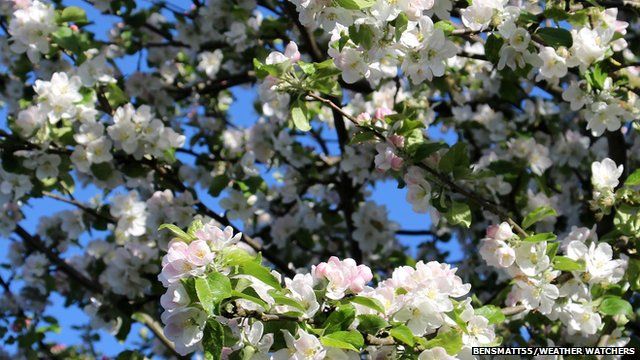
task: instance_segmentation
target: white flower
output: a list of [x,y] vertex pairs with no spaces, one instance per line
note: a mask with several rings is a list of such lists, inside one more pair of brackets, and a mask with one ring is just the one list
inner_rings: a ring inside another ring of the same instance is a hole
[[570,102],[570,106],[571,110],[576,111],[584,107],[588,103],[590,102],[590,97],[588,93],[582,88],[586,86],[586,82],[582,81],[578,82],[572,81],[568,87],[564,90],[562,94],[562,98],[566,101]]
[[545,242],[539,242],[535,243],[529,242],[522,242],[516,249],[516,262],[520,269],[525,275],[534,276],[540,273],[549,267],[550,263],[550,258],[546,255],[547,243]]
[[505,242],[501,240],[487,238],[481,240],[480,254],[489,266],[508,268],[514,263],[516,257],[514,249]]
[[576,260],[581,260],[585,261],[585,276],[582,277],[589,283],[594,284],[600,283],[605,284],[611,284],[619,282],[622,278],[626,269],[626,261],[619,259],[613,261],[613,251],[611,247],[608,243],[601,242],[596,245],[596,242],[592,242],[589,246],[579,241],[572,241],[567,247],[567,257]]
[[[107,59],[105,54],[99,54],[88,59],[79,66],[77,70],[77,75],[81,78],[83,86],[91,87],[98,82],[101,83],[113,83],[117,80],[112,76],[113,70],[107,64]],[[94,55],[96,52],[89,55]]]
[[592,306],[588,304],[569,303],[564,307],[564,311],[560,318],[568,328],[570,335],[579,332],[584,336],[596,334],[599,330],[602,324],[602,320],[599,314],[595,312]]
[[544,280],[540,280],[529,278],[527,282],[518,280],[516,284],[521,290],[519,294],[524,305],[531,309],[537,309],[542,314],[550,314],[557,298],[559,297],[559,289],[554,285]]
[[227,211],[227,215],[229,219],[240,219],[244,221],[250,218],[255,213],[254,206],[257,201],[257,196],[252,194],[247,197],[240,191],[233,189],[228,189],[228,196],[220,200],[220,206]]
[[274,341],[274,334],[264,334],[264,326],[262,322],[256,320],[251,326],[246,325],[243,327],[242,338],[246,344],[253,347],[257,353],[252,354],[251,360],[265,360],[269,359],[268,354],[271,347]]
[[426,334],[430,334],[443,325],[444,322],[443,313],[436,308],[433,302],[420,300],[420,296],[416,296],[413,301],[407,304],[399,311],[394,315],[393,320],[401,322],[406,322],[406,326],[411,330],[414,335],[418,336],[422,336]]
[[606,47],[597,31],[584,27],[579,30],[571,30],[573,40],[573,44],[570,50],[572,55],[573,66],[580,64],[583,68],[595,62],[602,60],[606,51],[607,47]]
[[539,55],[544,65],[540,68],[540,72],[536,80],[540,80],[542,78],[548,79],[552,79],[564,77],[567,73],[568,69],[565,58],[559,55],[553,47],[544,47],[539,51]]
[[39,107],[35,106],[31,106],[26,109],[19,112],[16,121],[15,119],[15,124],[17,132],[23,137],[27,138],[34,134],[35,131],[41,128],[44,124],[46,120],[46,115],[41,112]]
[[34,90],[38,96],[42,110],[48,117],[50,122],[54,124],[63,119],[70,119],[76,115],[77,110],[76,103],[80,102],[83,98],[79,90],[82,85],[80,77],[76,76],[69,77],[65,72],[58,72],[53,74],[50,81],[35,80]]
[[495,341],[495,334],[493,327],[489,326],[489,322],[485,317],[481,316],[474,316],[467,322],[467,332],[463,334],[463,343],[468,346],[487,346]]
[[86,154],[87,160],[93,163],[100,163],[110,161],[114,158],[111,153],[112,143],[107,137],[101,137],[98,139],[90,142],[86,147]]
[[606,130],[611,131],[615,131],[620,128],[626,112],[617,104],[609,104],[603,101],[599,101],[592,104],[590,108],[585,113],[585,118],[587,121],[587,129],[591,130],[593,136],[601,136]]
[[175,344],[177,352],[183,355],[193,352],[200,343],[204,335],[203,331],[208,315],[203,311],[194,307],[186,307],[170,312],[166,312],[162,314],[162,320],[165,324],[164,331],[165,336]]
[[167,311],[171,311],[182,308],[186,307],[190,303],[190,299],[186,290],[183,285],[179,282],[169,285],[166,292],[160,298],[160,303],[163,308]]
[[197,69],[204,72],[209,78],[214,78],[219,71],[223,60],[223,52],[219,49],[217,49],[212,52],[207,51],[200,54],[198,57],[200,61],[198,64]]
[[118,219],[116,230],[117,234],[118,235],[126,237],[131,236],[142,236],[146,231],[146,220],[147,216],[146,211],[146,206],[145,202],[139,200],[137,191],[133,191],[125,195],[118,195],[113,198],[110,210],[111,215]]
[[616,166],[616,164],[611,158],[606,158],[599,162],[593,162],[591,166],[592,176],[591,181],[595,189],[607,189],[612,190],[619,185],[619,178],[622,174],[624,169],[623,165]]
[[17,53],[26,53],[30,61],[34,63],[39,62],[40,54],[45,54],[49,52],[49,41],[48,36],[57,29],[55,21],[56,17],[52,6],[41,2],[37,0],[33,0],[28,6],[18,9],[14,12],[9,25],[8,31],[11,36],[12,43],[11,50]]
[[441,347],[433,347],[433,348],[425,350],[418,355],[418,360],[455,360],[457,357],[449,356],[445,349]]
[[294,63],[300,60],[301,55],[295,42],[289,42],[285,49],[285,52],[283,53],[276,51],[270,53],[264,62],[269,65],[274,64],[278,64],[287,62]]
[[339,54],[335,49],[330,49],[329,53],[334,59],[335,64],[342,72],[342,78],[347,83],[354,83],[364,77],[368,77],[370,73],[368,65],[361,52],[355,49],[345,46]]
[[[290,296],[299,303],[306,309],[305,315],[311,319],[319,309],[320,307],[313,288],[313,278],[311,274],[296,274],[293,279],[285,278],[285,287],[291,291]],[[296,309],[287,306],[283,307],[289,311],[296,311]]]
[[300,328],[298,328],[297,339],[292,336],[287,330],[282,330],[287,346],[287,348],[280,350],[273,354],[273,360],[324,360],[326,355],[326,351],[320,342],[320,340],[315,336],[306,332]]

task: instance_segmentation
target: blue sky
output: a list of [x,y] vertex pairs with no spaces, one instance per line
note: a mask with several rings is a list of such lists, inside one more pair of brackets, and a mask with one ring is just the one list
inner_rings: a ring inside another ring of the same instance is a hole
[[[399,223],[402,229],[428,229],[431,224],[428,214],[415,214],[405,199],[406,189],[399,190],[395,181],[379,182],[373,190],[371,199],[380,204],[386,205],[391,219]],[[50,299],[52,304],[45,313],[60,319],[61,329],[60,334],[50,334],[47,339],[65,344],[77,344],[82,342],[79,331],[72,330],[72,326],[86,323],[88,318],[79,308],[65,308],[61,296],[53,295]],[[258,119],[253,106],[256,95],[254,89],[238,87],[232,90],[236,100],[230,110],[232,122],[241,125],[249,125]],[[33,199],[23,208],[26,218],[20,224],[34,234],[40,217],[73,207],[55,200],[47,199]],[[122,344],[109,334],[101,331],[101,340],[95,344],[96,349],[108,355],[114,355],[128,348],[135,348],[134,344],[139,338],[137,334],[141,327],[135,324],[126,342]],[[91,9],[87,9],[88,18],[95,23],[88,26],[89,30],[96,32],[98,38],[105,39],[108,31],[117,18],[102,15]],[[118,64],[126,75],[136,70],[138,60],[137,56],[130,56],[126,58],[118,60]],[[79,200],[87,200],[99,192],[94,187],[82,188],[76,186],[75,197]],[[455,142],[455,135],[451,133],[443,134],[435,127],[429,130],[431,137],[443,139],[450,143]],[[459,260],[461,253],[456,247],[455,242],[451,241],[444,246],[451,254],[451,260]],[[406,236],[399,239],[413,249],[424,237]],[[203,201],[214,210],[220,211],[217,201],[206,194],[202,194]],[[5,259],[10,241],[3,237],[0,241],[0,258]],[[0,128],[7,129],[6,110],[0,110]],[[65,1],[65,5],[74,5],[86,8],[86,4],[80,1]],[[182,161],[192,162],[191,157],[179,156]],[[5,269],[0,269],[0,273],[5,279],[8,273]],[[90,238],[85,235],[80,241],[85,244]],[[80,252],[78,248],[70,250],[69,255]],[[328,132],[324,136],[335,139],[335,135]],[[18,283],[12,286],[15,292],[19,289],[20,284]]]

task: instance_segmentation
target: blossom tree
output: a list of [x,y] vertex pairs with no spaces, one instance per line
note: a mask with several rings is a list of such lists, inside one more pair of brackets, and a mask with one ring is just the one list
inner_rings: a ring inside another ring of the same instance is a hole
[[[6,346],[0,358],[94,358],[103,355],[91,345],[101,329],[124,341],[136,322],[146,327],[135,348],[122,349],[117,359],[167,358],[244,359],[471,359],[473,346],[639,346],[640,254],[640,121],[640,9],[636,1],[408,0],[299,0],[87,1],[4,0],[0,1],[0,115],[0,235],[9,255],[1,260],[0,337]],[[50,340],[48,334],[59,329],[60,320],[48,310],[52,295],[87,313],[84,342],[65,346]],[[389,209],[373,200],[372,194],[382,182],[397,182],[394,196],[405,196],[410,209],[430,224],[416,230],[389,219]],[[40,197],[67,204],[69,209],[41,216],[33,230],[24,225]],[[236,101],[250,93],[256,94],[255,113],[239,124],[229,114]],[[96,32],[95,23],[116,19],[106,35]],[[453,260],[442,246],[459,248],[462,260]],[[137,59],[134,72],[121,69],[123,59]]]

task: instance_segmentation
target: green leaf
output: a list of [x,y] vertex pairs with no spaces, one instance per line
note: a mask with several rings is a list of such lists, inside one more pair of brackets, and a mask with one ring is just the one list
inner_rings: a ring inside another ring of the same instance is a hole
[[278,290],[282,288],[278,280],[271,274],[270,270],[257,262],[252,261],[242,264],[240,267],[242,273],[252,276],[270,286]]
[[472,221],[471,211],[469,207],[466,203],[453,202],[447,214],[447,219],[452,225],[456,225],[460,224],[469,229]]
[[360,352],[360,350],[364,345],[364,340],[361,334],[357,331],[338,331],[327,335],[320,338],[321,343],[326,346],[338,348],[340,349],[351,350],[356,352]]
[[306,312],[306,309],[302,304],[295,300],[285,295],[283,295],[274,290],[273,290],[268,293],[273,297],[273,298],[276,304],[290,306],[304,313]]
[[357,132],[351,139],[348,145],[353,145],[361,143],[367,141],[375,139],[375,134],[371,131],[364,130]]
[[105,181],[109,179],[113,171],[113,169],[109,162],[103,162],[105,163],[101,163],[93,164],[91,165],[90,169],[92,173],[96,178],[100,180]]
[[633,313],[633,308],[629,302],[617,296],[606,296],[602,301],[598,309],[600,313],[607,315],[622,315],[631,316]]
[[553,260],[553,267],[558,270],[565,271],[585,271],[585,263],[574,260],[565,256],[556,256]]
[[485,306],[475,309],[475,314],[482,316],[488,319],[491,324],[498,324],[503,322],[506,318],[502,312],[500,308],[494,305],[485,305]]
[[536,209],[530,213],[526,215],[522,223],[522,227],[525,229],[529,228],[532,225],[548,217],[553,217],[557,216],[556,211],[552,208],[545,206],[541,206]]
[[204,226],[201,220],[199,219],[194,219],[196,220],[192,221],[187,230],[187,234],[192,238],[196,238],[196,237],[195,233],[199,230]]
[[556,48],[563,46],[569,49],[573,44],[572,36],[569,31],[563,28],[544,27],[539,29],[535,32],[544,41],[546,45]]
[[355,319],[355,310],[353,306],[347,305],[349,306],[341,306],[335,310],[329,315],[321,327],[325,329],[325,333],[330,333],[347,329]]
[[304,132],[311,130],[311,125],[310,127],[309,121],[303,109],[299,106],[294,106],[291,110],[291,116],[293,121],[296,128]]
[[586,79],[588,83],[592,87],[596,89],[600,89],[600,90],[604,89],[605,82],[608,76],[608,72],[604,71],[602,68],[602,63],[598,62],[593,65],[585,74]]
[[226,174],[222,174],[214,177],[208,191],[211,196],[215,197],[219,196],[222,191],[228,186],[230,179]]
[[222,352],[224,344],[225,334],[223,326],[215,320],[211,319],[206,323],[204,330],[204,334],[202,342],[203,347],[204,351],[204,356],[205,360],[220,360],[222,357]]
[[353,10],[360,10],[371,7],[375,2],[375,0],[334,0],[334,3],[338,6],[346,9]]
[[420,162],[422,161],[439,150],[447,147],[445,143],[440,142],[436,143],[428,143],[425,142],[413,144],[413,146],[409,146],[408,151],[411,157],[414,162]]
[[194,237],[193,237],[189,235],[177,226],[173,224],[163,224],[159,226],[158,231],[165,229],[167,229],[171,231],[174,235],[183,240],[187,242],[194,240]]
[[630,288],[634,291],[640,291],[640,260],[633,258],[629,258],[628,263],[627,270],[625,275],[630,285]]
[[536,242],[553,241],[557,239],[556,235],[552,233],[540,233],[530,236],[526,237],[523,241],[528,242]]
[[350,38],[354,43],[363,47],[367,50],[371,49],[373,45],[373,29],[369,25],[361,24],[359,25],[353,25],[348,28]]
[[437,29],[441,29],[446,34],[451,34],[452,31],[456,29],[455,27],[450,21],[446,20],[440,20],[433,25]]
[[395,339],[412,347],[415,343],[414,336],[411,330],[405,325],[395,325],[390,331],[390,335]]
[[376,315],[358,315],[357,318],[359,323],[357,327],[358,330],[364,333],[375,335],[379,331],[389,326],[388,322],[382,318]]
[[467,152],[466,144],[462,142],[458,142],[445,153],[440,160],[438,165],[441,170],[447,173],[454,173],[454,177],[457,173],[461,173],[468,169],[469,165],[469,160]]
[[232,296],[232,290],[231,283],[228,277],[215,271],[208,274],[206,278],[196,278],[195,283],[195,289],[199,300],[204,309],[211,315],[215,315],[216,311],[215,310],[222,301]]
[[429,348],[440,347],[444,348],[449,355],[454,355],[458,353],[461,349],[463,344],[462,341],[462,336],[460,332],[453,329],[446,332],[441,332],[434,338],[426,342],[426,347]]
[[637,169],[626,179],[625,184],[627,186],[635,186],[640,185],[640,169]]
[[408,26],[408,19],[407,15],[403,12],[401,12],[396,18],[394,21],[395,35],[396,42],[400,40],[401,36],[406,30]]
[[235,247],[231,248],[226,248],[222,250],[222,258],[224,262],[225,266],[241,266],[249,262],[255,262],[257,261],[256,257],[248,253],[246,250]]
[[120,106],[129,102],[129,98],[126,94],[118,85],[114,83],[109,83],[105,88],[105,95],[112,109],[116,109]]
[[263,300],[255,296],[244,293],[236,290],[232,290],[232,296],[235,297],[241,298],[245,300],[247,300],[259,305],[265,309],[266,311],[270,308],[268,304]]
[[492,34],[487,37],[487,41],[485,43],[485,52],[487,59],[493,63],[497,63],[500,57],[499,53],[502,46],[504,42],[504,40],[494,34]]
[[551,242],[547,244],[547,247],[546,254],[552,262],[555,257],[560,244],[557,242]]
[[372,298],[361,296],[355,296],[351,298],[350,297],[349,301],[372,309],[377,311],[381,313],[385,312],[384,308],[382,304],[379,300]]
[[84,24],[88,23],[86,13],[82,8],[74,6],[69,6],[62,10],[61,14],[56,18],[57,24],[61,24],[65,22],[73,22],[77,24]]

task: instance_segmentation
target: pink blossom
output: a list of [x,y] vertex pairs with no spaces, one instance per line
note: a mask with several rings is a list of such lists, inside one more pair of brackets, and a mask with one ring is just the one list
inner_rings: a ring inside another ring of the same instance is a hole
[[370,114],[365,112],[364,112],[357,115],[356,120],[358,123],[359,124],[366,124],[370,122],[371,118]]
[[486,232],[486,236],[491,239],[500,240],[504,241],[509,239],[514,236],[511,227],[507,222],[504,222],[499,225],[492,225],[487,228]]
[[403,159],[398,156],[394,153],[393,148],[387,144],[381,143],[376,145],[376,149],[378,152],[374,159],[377,171],[385,172],[390,169],[397,171],[401,169],[403,164]]
[[388,140],[397,148],[403,148],[404,146],[405,139],[403,136],[394,134],[394,135],[389,136]]
[[324,279],[328,280],[326,297],[336,300],[341,299],[347,291],[354,293],[358,293],[364,290],[365,286],[373,277],[371,270],[366,265],[357,265],[353,259],[349,258],[342,261],[333,255],[327,262],[323,262],[312,268],[312,275],[315,281]]
[[234,235],[234,231],[232,227],[228,226],[223,230],[213,224],[213,222],[205,223],[202,228],[195,233],[196,238],[207,242],[212,251],[219,251],[226,247],[236,243],[240,240],[242,233],[238,233]]
[[165,286],[178,281],[182,278],[193,276],[203,273],[204,269],[193,264],[189,259],[189,246],[184,242],[177,240],[171,240],[167,254],[162,258],[162,270],[158,278]]
[[189,244],[188,249],[187,258],[193,265],[198,266],[205,266],[211,262],[214,259],[215,255],[211,250],[206,242],[202,240],[195,240]]
[[294,42],[289,42],[285,49],[284,55],[288,58],[294,63],[300,60],[301,56],[300,52],[298,51],[298,47],[296,43]]
[[392,114],[393,112],[393,111],[385,107],[381,107],[381,108],[376,109],[374,117],[375,119],[382,120],[388,115]]

